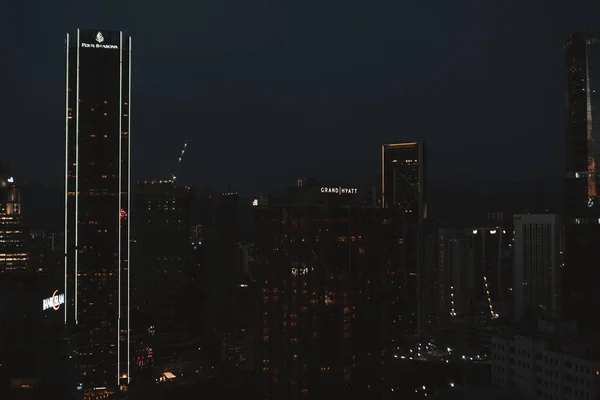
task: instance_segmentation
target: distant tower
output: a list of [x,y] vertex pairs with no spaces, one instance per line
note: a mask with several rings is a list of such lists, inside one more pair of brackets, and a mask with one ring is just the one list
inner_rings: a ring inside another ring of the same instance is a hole
[[397,303],[402,304],[401,309],[396,311],[403,315],[398,319],[403,321],[420,333],[427,318],[424,307],[425,303],[423,297],[424,293],[422,280],[423,276],[424,250],[424,227],[427,216],[426,193],[426,161],[425,142],[405,142],[399,143],[382,145],[381,164],[382,207],[394,209],[400,226],[399,240],[401,244],[400,267],[396,274],[401,277],[401,282],[397,282],[397,286],[402,287],[401,297]]

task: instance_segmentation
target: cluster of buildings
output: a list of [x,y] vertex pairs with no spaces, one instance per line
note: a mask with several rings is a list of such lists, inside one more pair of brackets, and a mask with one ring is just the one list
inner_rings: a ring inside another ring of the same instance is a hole
[[[567,43],[568,101],[565,215],[491,212],[480,226],[447,228],[427,219],[427,151],[424,141],[382,144],[380,182],[368,185],[300,179],[292,187],[245,203],[235,191],[199,194],[171,179],[131,182],[131,39],[112,31],[80,30],[66,37],[66,74],[64,231],[58,235],[26,230],[21,214],[20,193],[7,166],[0,166],[0,273],[2,288],[0,331],[0,379],[1,387],[25,398],[27,390],[53,382],[75,397],[98,400],[129,389],[135,373],[154,365],[160,349],[173,345],[184,331],[200,335],[209,331],[220,345],[214,357],[227,368],[253,370],[263,399],[381,398],[396,386],[396,372],[389,364],[400,345],[426,340],[437,327],[468,326],[494,326],[489,353],[492,382],[525,398],[597,398],[600,394],[600,366],[594,339],[600,320],[593,310],[600,294],[595,260],[600,259],[600,203],[598,199],[597,136],[594,76],[600,40],[589,34],[573,35]],[[164,380],[175,380],[179,372],[166,371]]]
[[595,399],[600,397],[600,345],[598,341],[600,318],[594,308],[600,297],[597,284],[599,277],[596,262],[600,255],[600,211],[597,191],[600,175],[598,169],[599,151],[596,143],[600,134],[597,123],[600,114],[598,86],[594,75],[600,71],[600,36],[596,33],[580,33],[569,36],[565,47],[567,83],[566,91],[567,105],[566,123],[565,208],[562,220],[555,216],[515,216],[515,244],[522,243],[519,250],[515,249],[515,319],[521,322],[520,326],[509,327],[492,339],[492,351],[491,379],[496,385],[515,389],[523,399]]

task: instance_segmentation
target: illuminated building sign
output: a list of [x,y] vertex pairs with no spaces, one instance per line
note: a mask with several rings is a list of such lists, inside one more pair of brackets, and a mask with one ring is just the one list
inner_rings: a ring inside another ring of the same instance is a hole
[[93,48],[112,49],[116,49],[120,48],[116,45],[112,44],[103,44],[104,40],[105,40],[104,37],[101,32],[98,32],[95,37],[96,42],[98,43],[86,43],[82,42],[81,45],[82,48]]
[[97,43],[99,44],[87,43],[83,43],[82,41],[81,46],[83,48],[93,48],[112,49],[118,49],[118,46],[116,45],[104,44]]
[[65,302],[64,294],[57,294],[59,290],[55,290],[53,294],[50,298],[43,299],[43,309],[44,311],[49,309],[58,310],[59,310],[60,306],[64,304]]
[[308,274],[309,270],[308,268],[292,268],[291,271],[293,276],[305,275]]
[[359,189],[355,188],[347,188],[340,186],[338,187],[321,187],[321,193],[336,194],[342,195],[345,194],[357,194]]

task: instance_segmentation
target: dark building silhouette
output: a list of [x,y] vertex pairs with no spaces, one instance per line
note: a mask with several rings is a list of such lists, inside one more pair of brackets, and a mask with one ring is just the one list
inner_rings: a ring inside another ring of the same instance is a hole
[[468,270],[470,252],[469,247],[469,240],[465,230],[459,229],[449,229],[441,228],[439,232],[438,240],[439,246],[438,270],[439,274],[439,307],[441,320],[451,320],[457,316],[469,314],[470,306],[469,269]]
[[32,270],[39,274],[44,273],[64,275],[64,253],[61,249],[57,249],[56,245],[61,238],[57,238],[57,234],[39,230],[35,230],[29,229],[28,247],[29,257],[29,265]]
[[321,185],[313,181],[300,181],[298,186],[281,196],[257,199],[253,202],[256,237],[253,272],[260,287],[260,331],[257,343],[257,366],[263,399],[324,399],[337,398],[352,399],[379,398],[385,390],[384,378],[389,337],[389,288],[395,237],[389,210],[364,200],[363,191],[352,187]]
[[208,274],[206,268],[206,249],[204,235],[204,226],[198,223],[191,225],[190,234],[190,269],[188,287],[189,290],[187,298],[188,304],[196,304],[198,311],[188,316],[188,327],[190,331],[199,334],[205,332],[205,324],[206,314],[208,307],[208,300],[207,296],[208,290]]
[[110,392],[129,382],[131,357],[129,316],[130,312],[129,274],[130,248],[130,165],[131,41],[120,32],[99,30],[78,30],[75,34],[66,36],[66,119],[65,264],[65,295],[67,302],[64,315],[65,321],[79,329],[77,363],[80,373],[81,391],[87,397]]
[[145,323],[140,329],[146,330],[150,326],[154,326],[157,335],[180,331],[186,324],[186,319],[192,307],[186,304],[186,295],[190,278],[190,216],[192,192],[189,187],[178,185],[171,181],[151,181],[138,183],[135,188],[134,199],[135,206],[136,258],[143,267],[134,273],[133,284],[133,295],[135,308]]
[[499,302],[502,271],[505,265],[505,255],[503,243],[506,244],[506,239],[510,237],[506,230],[495,228],[479,227],[472,229],[468,229],[464,232],[468,242],[468,262],[466,266],[469,307],[468,314],[476,318],[481,322],[488,322],[499,317],[502,312],[499,310],[510,311],[507,307],[502,307]]
[[567,104],[565,148],[566,152],[565,201],[565,241],[564,284],[563,288],[565,299],[564,314],[566,318],[575,319],[582,330],[600,327],[600,318],[591,316],[588,307],[600,303],[600,292],[597,288],[597,283],[600,279],[600,270],[595,266],[600,258],[600,206],[598,197],[600,149],[597,144],[600,139],[600,90],[596,79],[600,79],[600,35],[596,33],[577,33],[570,36],[567,40],[565,52],[566,57],[567,83],[566,92]]
[[404,142],[406,143],[386,144],[382,145],[381,166],[382,206],[393,211],[398,222],[399,229],[398,236],[400,253],[395,267],[397,294],[396,302],[397,329],[421,332],[426,319],[423,280],[425,222],[427,217],[426,193],[426,154],[424,142]]
[[240,265],[239,249],[241,225],[239,195],[234,191],[209,196],[203,200],[202,224],[204,235],[206,270],[209,284],[207,293],[209,306],[207,318],[208,326],[212,329],[222,330],[235,329],[235,296],[231,295],[236,292],[238,285],[242,282],[243,276]]

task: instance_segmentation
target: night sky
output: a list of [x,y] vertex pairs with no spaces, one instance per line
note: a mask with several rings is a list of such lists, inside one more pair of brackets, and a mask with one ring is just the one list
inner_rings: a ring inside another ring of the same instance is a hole
[[424,139],[429,142],[430,173],[435,177],[467,172],[480,177],[515,179],[560,174],[563,162],[564,102],[564,40],[573,31],[600,28],[600,2],[565,0],[486,1],[482,0],[433,1],[373,0],[245,0],[157,1],[153,0],[45,1],[13,0],[3,3],[0,13],[0,113],[3,161],[11,163],[16,179],[61,187],[64,164],[64,34],[80,28],[122,30],[133,37],[133,70],[132,131],[135,180],[151,178],[171,169],[186,138],[190,143],[178,177],[190,184],[205,182],[250,191],[284,185],[304,176],[326,179],[377,177],[381,143]]

